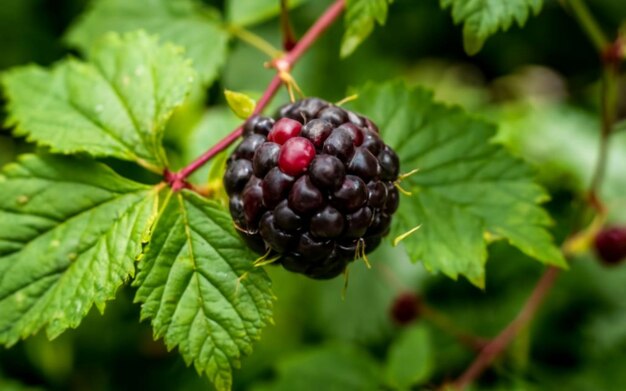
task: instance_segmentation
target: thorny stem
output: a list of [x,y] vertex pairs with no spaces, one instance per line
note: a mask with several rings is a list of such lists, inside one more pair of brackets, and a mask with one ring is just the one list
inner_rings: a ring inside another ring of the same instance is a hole
[[[278,74],[271,81],[257,105],[253,114],[259,114],[269,103],[282,84],[281,72],[289,71],[298,60],[332,23],[338,19],[345,7],[345,0],[336,0],[320,17],[311,27],[293,49],[288,52],[282,57],[273,62]],[[211,159],[238,139],[244,129],[240,126],[187,166],[177,173],[172,173],[166,170],[165,174],[165,178],[175,192],[186,187],[186,179],[194,172],[205,164]]]
[[[606,211],[598,193],[604,178],[604,174],[607,166],[611,132],[616,118],[618,65],[615,61],[620,60],[607,55],[620,41],[611,44],[582,0],[565,0],[582,27],[594,44],[603,60],[604,70],[602,82],[602,120],[600,144],[598,156],[596,164],[589,188],[587,202],[596,212],[596,217],[589,227],[573,234],[563,243],[562,250],[566,258],[573,255],[573,243],[595,233],[603,222]],[[552,287],[560,271],[555,267],[549,267],[544,273],[536,285],[517,317],[490,342],[483,349],[462,375],[452,384],[453,388],[462,390],[480,376],[507,347],[522,329],[532,321],[541,304]]]

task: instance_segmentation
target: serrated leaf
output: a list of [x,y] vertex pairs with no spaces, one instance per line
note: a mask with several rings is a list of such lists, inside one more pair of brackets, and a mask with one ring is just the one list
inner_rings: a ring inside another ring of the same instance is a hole
[[[280,13],[280,0],[228,0],[226,3],[226,15],[229,22],[239,26],[247,26],[257,24],[273,17]],[[296,7],[309,0],[288,0],[288,6],[291,9]]]
[[306,391],[329,390],[354,391],[379,390],[382,378],[380,366],[367,352],[356,346],[341,344],[331,344],[310,349],[282,358],[277,366],[278,378],[274,383],[261,389],[265,391]]
[[392,344],[389,350],[385,372],[387,383],[395,389],[410,389],[410,387],[423,383],[429,379],[433,368],[433,350],[430,341],[430,335],[428,329],[422,324],[418,324],[402,331],[398,337]]
[[473,55],[480,51],[486,39],[500,30],[506,31],[515,23],[522,27],[531,14],[539,14],[544,0],[440,0],[441,8],[451,8],[452,16],[455,23],[459,24],[463,23],[464,46],[467,53]]
[[224,93],[227,102],[230,108],[236,116],[240,118],[245,120],[253,113],[256,106],[256,102],[246,94],[228,90],[225,90]]
[[347,57],[354,52],[359,45],[370,35],[374,28],[376,21],[379,25],[383,26],[386,22],[389,4],[394,0],[347,0],[346,6],[345,23],[345,31],[342,40],[340,53],[343,58]]
[[67,42],[86,53],[90,51],[94,43],[98,41],[103,34],[112,31],[123,33],[143,29],[152,34],[156,34],[164,41],[168,41],[185,48],[185,55],[191,58],[202,83],[207,86],[213,82],[226,58],[229,35],[221,26],[221,21],[218,13],[214,8],[206,6],[195,0],[92,0],[91,8],[71,27],[66,36]]
[[107,35],[92,51],[90,63],[69,58],[57,64],[50,70],[35,65],[18,68],[8,72],[2,79],[9,99],[9,125],[15,125],[15,134],[49,147],[55,152],[68,153],[86,152],[94,156],[109,156],[136,162],[156,172],[161,172],[166,163],[165,155],[161,143],[164,127],[174,108],[182,103],[188,92],[195,73],[178,48],[170,45],[159,46],[156,39],[142,32],[121,36],[114,34]]
[[501,146],[491,141],[495,134],[495,126],[470,116],[458,108],[450,108],[434,102],[431,93],[420,89],[410,90],[400,82],[377,85],[369,85],[359,91],[359,99],[354,104],[357,110],[368,115],[377,123],[386,142],[395,148],[401,160],[402,170],[406,172],[416,169],[420,170],[402,182],[402,186],[413,193],[410,197],[403,196],[393,224],[392,237],[402,234],[421,224],[420,229],[402,242],[413,260],[421,260],[430,271],[441,271],[454,279],[461,273],[477,286],[484,286],[484,266],[486,259],[486,235],[497,238],[504,238],[528,255],[542,262],[563,267],[566,265],[560,250],[555,246],[546,228],[551,222],[549,215],[538,204],[547,200],[547,193],[533,181],[533,173],[526,164],[514,158]]
[[155,189],[122,178],[104,165],[90,161],[63,157],[26,155],[17,162],[6,166],[0,178],[0,295],[0,343],[10,345],[44,328],[51,339],[68,328],[76,328],[94,304],[104,311],[105,302],[113,298],[118,287],[134,273],[134,260],[141,250],[142,239],[156,211],[157,193]]
[[136,284],[138,288],[136,300],[142,302],[142,318],[151,318],[155,337],[163,339],[170,350],[177,346],[188,365],[193,364],[199,373],[206,373],[218,390],[229,390],[232,383],[232,369],[239,367],[242,356],[251,352],[253,342],[259,338],[261,330],[271,318],[273,296],[271,292],[269,279],[263,269],[251,267],[255,257],[241,242],[234,231],[232,221],[228,213],[216,204],[188,191],[171,195],[160,215],[154,229],[151,241],[144,254]]

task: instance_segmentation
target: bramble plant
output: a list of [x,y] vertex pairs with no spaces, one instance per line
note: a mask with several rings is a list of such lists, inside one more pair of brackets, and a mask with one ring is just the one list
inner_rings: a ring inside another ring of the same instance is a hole
[[[316,389],[320,385],[342,389],[408,389],[427,384],[444,389],[467,389],[513,345],[529,343],[528,326],[562,270],[580,267],[574,260],[587,255],[593,247],[605,262],[616,263],[626,255],[624,228],[606,230],[606,224],[622,219],[603,194],[612,136],[620,127],[619,69],[626,56],[626,32],[608,38],[582,0],[563,0],[561,5],[590,37],[602,66],[599,147],[587,185],[576,188],[579,207],[552,215],[544,206],[554,189],[529,162],[550,165],[550,159],[525,151],[532,137],[506,130],[519,116],[500,128],[483,117],[503,118],[485,109],[482,117],[437,100],[433,92],[398,78],[361,78],[334,104],[330,96],[310,97],[301,80],[325,68],[296,73],[297,65],[323,36],[333,49],[317,51],[337,62],[358,54],[366,38],[385,30],[388,15],[402,0],[341,0],[318,2],[310,8],[317,16],[307,27],[292,22],[293,9],[307,1],[226,0],[224,18],[218,7],[194,0],[94,0],[65,34],[65,43],[79,52],[49,66],[27,65],[7,69],[1,77],[6,103],[6,123],[14,141],[26,145],[27,153],[7,157],[0,175],[0,344],[9,348],[43,330],[49,340],[80,326],[93,307],[102,313],[123,287],[131,287],[142,320],[149,320],[154,336],[210,380],[216,390],[231,390],[244,357],[249,355],[284,298],[273,293],[271,276],[278,275],[278,282],[302,277],[273,270],[272,264],[321,280],[343,275],[344,292],[368,292],[352,324],[338,326],[338,334],[374,333],[383,318],[393,333],[381,364],[357,345],[330,345],[312,350],[277,368],[277,379],[257,389]],[[544,272],[525,300],[516,293],[517,316],[488,340],[442,315],[409,277],[422,265],[428,272],[468,281],[479,292],[488,288],[486,262],[502,247],[509,252],[498,261],[534,260]],[[494,34],[525,23],[543,10],[543,0],[478,1],[440,0],[439,4],[462,29],[462,43],[467,54],[476,55]],[[471,363],[461,374],[437,366],[438,344],[450,350],[450,341],[434,336],[431,325],[477,356],[462,355],[453,365]],[[264,64],[245,61],[245,68],[227,69],[237,41],[267,56]],[[269,71],[276,73],[262,93],[244,84]],[[281,50],[250,28],[261,24],[275,39],[280,32]],[[569,224],[566,235],[557,230],[559,246],[553,238],[555,220],[558,227]],[[343,20],[342,36],[325,32]],[[206,102],[222,107],[202,118]],[[342,302],[341,293],[332,285],[333,303]],[[367,58],[360,57],[355,66],[368,67]],[[192,133],[200,125],[210,132]],[[283,88],[280,102],[271,102]],[[379,294],[379,286],[393,286]]]

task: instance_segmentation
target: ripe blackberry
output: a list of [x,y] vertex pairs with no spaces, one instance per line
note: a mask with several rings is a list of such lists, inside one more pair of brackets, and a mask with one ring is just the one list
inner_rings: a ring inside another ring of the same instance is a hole
[[621,261],[626,260],[626,227],[611,227],[603,230],[595,237],[595,241],[594,243],[596,252],[601,260],[608,265],[612,265],[619,264]]
[[239,232],[247,245],[255,251],[273,258],[277,257],[285,269],[319,279],[332,278],[342,273],[350,262],[374,250],[389,231],[392,215],[398,209],[399,195],[394,183],[398,179],[399,161],[394,151],[381,140],[376,126],[371,120],[317,98],[308,98],[283,106],[275,119],[253,115],[244,126],[243,139],[228,161],[223,183],[230,198],[230,213]]
[[395,298],[390,309],[390,315],[392,320],[397,324],[403,326],[415,321],[420,315],[421,305],[421,301],[419,296],[412,292],[403,292]]

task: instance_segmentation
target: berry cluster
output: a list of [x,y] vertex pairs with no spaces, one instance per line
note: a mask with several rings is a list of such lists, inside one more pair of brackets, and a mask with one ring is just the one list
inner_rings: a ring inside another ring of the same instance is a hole
[[279,261],[285,269],[319,279],[332,278],[342,273],[349,262],[375,249],[389,230],[392,214],[398,209],[399,195],[394,183],[398,177],[399,161],[396,153],[381,140],[376,126],[368,119],[317,98],[308,98],[285,106],[279,111],[276,121],[270,117],[253,116],[244,125],[243,139],[229,159],[224,179],[225,188],[230,198],[230,212],[241,236],[252,249],[261,254],[271,251],[270,257],[280,257]]

